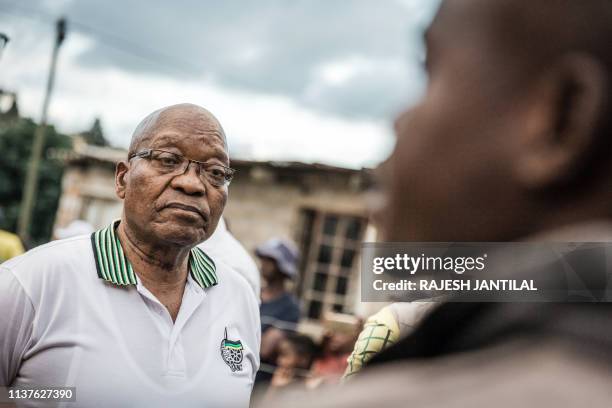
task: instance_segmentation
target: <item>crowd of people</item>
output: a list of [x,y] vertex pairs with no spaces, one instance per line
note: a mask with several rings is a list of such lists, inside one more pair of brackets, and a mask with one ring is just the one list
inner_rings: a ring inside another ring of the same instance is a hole
[[307,388],[312,389],[323,383],[331,384],[339,382],[347,367],[347,358],[352,348],[359,330],[358,321],[349,316],[328,313],[322,326],[324,330],[322,338],[314,339],[312,334],[301,333],[299,325],[301,314],[298,300],[290,291],[291,284],[298,277],[298,250],[292,241],[274,238],[257,247],[255,251],[261,268],[262,285],[260,310],[262,337],[260,352],[261,365],[255,381],[255,393],[258,398],[267,398],[285,387],[300,384]]

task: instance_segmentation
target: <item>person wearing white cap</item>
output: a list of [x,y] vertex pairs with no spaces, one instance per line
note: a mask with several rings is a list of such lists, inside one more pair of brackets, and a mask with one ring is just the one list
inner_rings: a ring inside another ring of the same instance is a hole
[[[262,280],[262,286],[260,312],[262,324],[262,340],[260,352],[261,362],[267,364],[274,364],[277,346],[284,337],[283,330],[294,330],[300,316],[300,311],[298,303],[294,296],[287,291],[286,285],[287,281],[296,279],[298,275],[297,265],[299,253],[297,249],[293,243],[287,240],[273,238],[257,247],[255,252],[260,260]],[[268,381],[272,378],[270,373],[264,373],[260,371],[257,376],[256,383]]]
[[[255,252],[261,263],[261,271],[263,283],[261,298],[262,333],[272,325],[280,326],[284,323],[297,323],[299,319],[299,307],[296,299],[287,291],[286,284],[287,280],[295,280],[298,274],[297,270],[298,250],[292,242],[274,237],[257,247]],[[279,321],[276,324],[272,319]]]

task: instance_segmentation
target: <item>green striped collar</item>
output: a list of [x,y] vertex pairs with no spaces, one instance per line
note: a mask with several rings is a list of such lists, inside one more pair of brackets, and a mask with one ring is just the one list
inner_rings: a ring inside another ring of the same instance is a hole
[[[91,236],[92,244],[98,277],[110,283],[117,285],[136,285],[137,281],[136,276],[130,263],[124,254],[118,236],[114,231],[121,220],[117,220],[105,228],[94,232]],[[201,249],[194,247],[191,251],[189,259],[190,276],[203,288],[207,288],[216,285],[218,281],[215,264],[213,260]]]

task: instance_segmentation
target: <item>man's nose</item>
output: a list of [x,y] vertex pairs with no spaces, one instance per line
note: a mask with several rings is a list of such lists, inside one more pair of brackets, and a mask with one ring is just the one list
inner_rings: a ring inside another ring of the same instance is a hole
[[194,162],[189,162],[189,163],[186,169],[183,173],[178,175],[173,178],[171,184],[173,188],[180,190],[189,195],[202,195],[206,193],[206,187],[203,181],[200,177],[200,171],[199,164]]

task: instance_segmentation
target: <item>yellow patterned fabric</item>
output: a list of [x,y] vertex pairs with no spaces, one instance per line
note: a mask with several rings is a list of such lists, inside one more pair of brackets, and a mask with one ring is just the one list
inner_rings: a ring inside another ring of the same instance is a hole
[[356,373],[376,354],[398,341],[400,334],[399,325],[391,309],[391,306],[387,306],[369,318],[367,320],[355,344],[354,350],[347,359],[348,365],[344,375],[345,379]]

